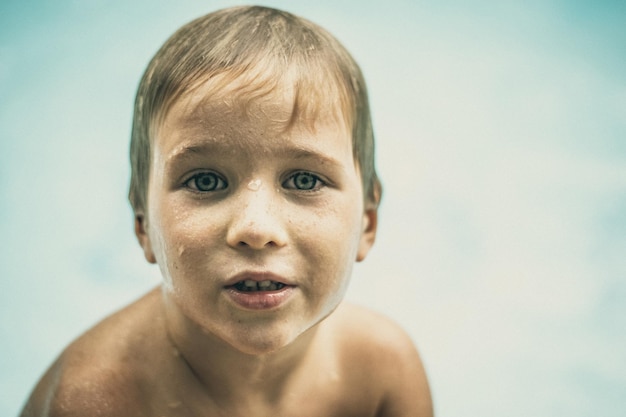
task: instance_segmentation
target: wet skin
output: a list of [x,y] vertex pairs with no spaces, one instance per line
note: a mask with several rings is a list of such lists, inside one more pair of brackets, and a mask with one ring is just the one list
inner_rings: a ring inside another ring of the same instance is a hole
[[[332,111],[321,112],[316,120],[292,119],[293,101],[287,92],[278,92],[243,106],[218,96],[207,100],[201,88],[178,99],[156,132],[148,194],[148,210],[138,231],[148,261],[159,263],[164,280],[164,295],[171,315],[181,314],[202,329],[239,351],[251,354],[269,353],[287,346],[333,311],[344,296],[354,261],[364,258],[373,242],[375,231],[375,209],[365,211],[360,174],[353,157],[350,130]],[[267,286],[268,281],[280,288],[270,291],[246,291],[245,283]],[[186,337],[172,329],[182,345]]]
[[330,106],[314,119],[293,118],[290,94],[276,94],[242,108],[236,101],[214,95],[209,101],[201,88],[177,100],[158,128],[153,143],[147,210],[137,216],[135,229],[147,260],[160,265],[163,285],[91,329],[67,348],[38,383],[21,416],[201,416],[224,415],[236,416],[363,417],[432,417],[432,402],[422,364],[410,338],[395,324],[377,314],[342,302],[354,261],[364,260],[376,235],[376,206],[364,203],[360,174],[353,158],[349,128]]

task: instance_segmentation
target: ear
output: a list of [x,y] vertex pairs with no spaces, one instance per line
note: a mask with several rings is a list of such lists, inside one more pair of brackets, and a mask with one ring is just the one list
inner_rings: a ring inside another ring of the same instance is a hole
[[358,249],[356,261],[359,262],[363,261],[373,245],[375,241],[377,230],[377,207],[366,208],[366,209],[363,215],[363,227]]
[[156,263],[156,259],[153,252],[149,236],[147,232],[147,221],[143,213],[137,213],[135,216],[135,224],[134,226],[137,239],[144,252],[144,256],[149,263]]

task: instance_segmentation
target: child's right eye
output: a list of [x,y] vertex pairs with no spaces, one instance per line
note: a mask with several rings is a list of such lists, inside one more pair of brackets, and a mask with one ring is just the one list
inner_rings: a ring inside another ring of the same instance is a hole
[[225,189],[228,185],[226,181],[220,176],[215,173],[211,172],[203,172],[195,175],[188,179],[185,183],[185,185],[193,190],[200,192],[208,192],[217,191]]

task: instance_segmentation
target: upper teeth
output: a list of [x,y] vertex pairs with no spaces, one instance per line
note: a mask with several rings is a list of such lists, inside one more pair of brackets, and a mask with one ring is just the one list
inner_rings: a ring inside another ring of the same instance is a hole
[[273,291],[283,288],[284,284],[276,282],[269,280],[259,281],[255,281],[249,279],[236,284],[238,290],[248,291],[263,290],[269,291]]

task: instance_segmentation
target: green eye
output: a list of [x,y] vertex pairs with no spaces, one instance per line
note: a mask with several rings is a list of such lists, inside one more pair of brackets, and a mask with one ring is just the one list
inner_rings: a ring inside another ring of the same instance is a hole
[[227,185],[226,181],[216,174],[212,172],[204,172],[195,175],[186,182],[185,184],[192,189],[197,191],[204,192],[209,192],[216,191],[224,189]]
[[304,191],[314,191],[318,189],[323,185],[323,181],[317,176],[311,173],[307,172],[298,172],[293,175],[287,179],[283,185],[287,188],[299,190]]

